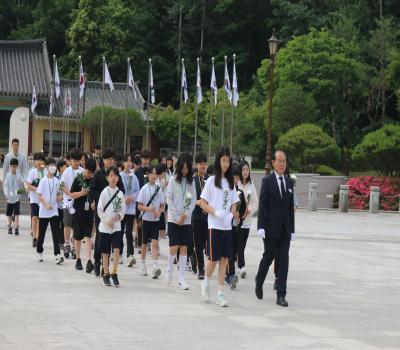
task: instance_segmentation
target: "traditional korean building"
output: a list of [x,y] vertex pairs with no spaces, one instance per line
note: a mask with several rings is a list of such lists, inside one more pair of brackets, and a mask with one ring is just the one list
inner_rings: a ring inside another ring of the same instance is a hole
[[[49,150],[50,128],[49,103],[52,84],[52,69],[50,65],[46,42],[43,38],[36,40],[0,41],[0,153],[7,153],[12,138],[17,137],[20,141],[21,151],[27,154],[31,154],[43,150],[46,154]],[[79,108],[79,116],[102,104],[103,95],[101,82],[87,81],[84,98],[79,99],[79,81],[61,80],[61,95],[56,101],[53,116],[53,155],[58,156],[61,152],[61,145],[67,130],[66,126],[69,122],[68,148],[74,147],[78,139],[78,146],[87,152],[92,151],[95,144],[100,142],[100,137],[87,128],[80,127],[78,113],[78,101],[80,101]],[[114,83],[115,90],[111,91],[106,84],[104,91],[104,104],[117,109],[125,109],[128,100],[128,108],[134,108],[145,120],[144,105],[144,100],[136,84],[135,91],[126,88],[126,83]],[[144,149],[145,137],[145,129],[135,130],[134,134],[128,135],[128,150]],[[68,117],[65,116],[65,95],[69,88],[71,93],[72,109]],[[34,85],[36,90],[38,103],[34,115],[30,110],[33,87]],[[151,150],[154,155],[158,154],[156,138],[151,134]]]

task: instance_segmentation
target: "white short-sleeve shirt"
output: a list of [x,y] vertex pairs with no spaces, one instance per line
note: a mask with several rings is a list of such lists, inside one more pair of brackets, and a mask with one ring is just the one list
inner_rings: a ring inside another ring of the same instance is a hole
[[[222,178],[221,184],[222,188],[215,187],[215,176],[210,176],[207,180],[204,188],[201,194],[201,198],[207,201],[212,208],[216,210],[225,210],[228,216],[231,209],[231,206],[236,203],[239,202],[239,198],[235,189],[230,189],[229,184],[226,178]],[[208,229],[229,230],[233,229],[231,223],[226,227],[224,223],[224,219],[217,218],[215,215],[209,214],[208,217]]]
[[[79,167],[75,171],[70,165],[64,172],[61,177],[61,181],[64,185],[64,188],[70,191],[72,184],[74,180],[77,175],[83,172],[83,168]],[[64,193],[63,194],[63,208],[67,208],[67,204],[72,198],[68,195]]]
[[52,209],[47,209],[41,202],[39,205],[39,218],[50,218],[54,216],[58,216],[57,195],[59,188],[59,180],[55,177],[50,178],[46,176],[40,182],[37,191],[38,194],[42,195],[45,202],[52,205]]
[[[139,196],[137,202],[143,204],[141,205],[147,206],[148,203],[150,199],[155,192],[157,187],[159,188],[157,185],[151,185],[148,183],[144,185],[140,191]],[[150,205],[155,207],[157,211],[160,209],[161,205],[165,203],[165,199],[163,193],[163,192],[160,187],[157,193],[155,197]],[[146,211],[143,215],[142,219],[146,221],[159,221],[159,218],[154,218],[153,213],[151,212]]]
[[[26,182],[32,185],[32,184],[35,180],[40,179],[40,180],[46,176],[46,174],[45,170],[39,171],[35,168],[32,168],[29,172],[29,173],[26,179]],[[37,193],[33,191],[30,191],[29,197],[30,199],[30,203],[40,204],[39,203],[39,199]]]

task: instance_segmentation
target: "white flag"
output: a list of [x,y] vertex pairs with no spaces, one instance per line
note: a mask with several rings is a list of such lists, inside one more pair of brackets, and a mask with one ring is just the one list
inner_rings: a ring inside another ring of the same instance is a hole
[[227,66],[227,60],[225,60],[225,66],[224,83],[224,88],[227,94],[228,98],[230,102],[231,104],[232,102],[232,93],[231,89],[229,76]]
[[56,98],[59,98],[60,96],[61,91],[60,86],[60,78],[58,70],[57,61],[55,61],[55,77],[54,75],[55,90]]
[[[85,78],[82,63],[80,63],[80,71],[79,86],[80,90],[79,97],[82,98],[84,94],[85,86]],[[110,80],[111,82],[111,77]],[[112,82],[111,83],[112,85]]]
[[183,88],[184,103],[186,104],[188,100],[188,95],[187,82],[185,68],[183,60],[182,62],[182,69],[181,86],[182,90]]
[[37,105],[37,100],[36,89],[35,84],[33,88],[32,94],[31,109],[32,113],[34,113],[34,111]]
[[154,104],[155,102],[155,92],[154,87],[153,76],[152,65],[150,61],[149,68],[149,75],[150,77],[149,81],[150,89],[151,99],[151,103]]
[[129,63],[128,76],[128,86],[132,88],[134,95],[135,101],[137,98],[137,96],[135,88],[135,82],[133,77],[132,68],[131,70],[131,66]]
[[70,115],[72,111],[72,105],[71,92],[70,88],[67,88],[66,90],[64,102],[64,116],[70,116]]
[[196,84],[197,98],[197,104],[200,104],[202,101],[202,93],[201,82],[201,78],[200,65],[198,61],[197,66],[197,80]]
[[217,100],[218,90],[216,80],[214,65],[214,62],[212,62],[212,71],[211,82],[210,86],[213,94],[214,94],[214,102],[216,106],[217,104]]
[[105,69],[104,76],[104,83],[107,83],[109,86],[111,91],[112,91],[114,90],[114,86],[108,69],[107,65],[104,61],[105,68],[103,69]]
[[233,99],[233,105],[236,107],[239,100],[238,88],[236,72],[236,67],[235,62],[234,60],[233,67],[233,74],[232,81]]

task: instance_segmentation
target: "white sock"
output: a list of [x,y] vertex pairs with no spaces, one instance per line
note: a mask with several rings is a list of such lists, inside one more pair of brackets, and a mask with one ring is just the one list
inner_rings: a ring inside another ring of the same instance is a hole
[[145,266],[145,260],[142,259],[141,261],[141,265],[144,266]]
[[153,260],[153,268],[156,268],[154,269],[158,268],[158,260]]
[[186,267],[187,260],[187,256],[180,255],[179,258],[179,282],[182,283],[184,282],[184,278]]
[[167,271],[170,273],[174,272],[173,271],[173,268],[175,256],[170,254],[169,253],[168,260],[168,267]]

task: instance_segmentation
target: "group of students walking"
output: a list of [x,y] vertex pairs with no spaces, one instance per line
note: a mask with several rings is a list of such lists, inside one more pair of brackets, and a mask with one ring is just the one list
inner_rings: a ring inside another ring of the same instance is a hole
[[31,209],[32,244],[36,251],[38,261],[43,262],[43,244],[49,223],[50,225],[56,264],[62,264],[64,259],[75,258],[75,269],[83,270],[82,259],[86,257],[86,272],[101,276],[105,286],[119,286],[118,265],[122,262],[124,247],[129,268],[136,264],[134,249],[138,249],[139,271],[142,276],[148,276],[147,254],[151,252],[152,263],[151,278],[158,279],[162,273],[159,261],[159,239],[167,236],[169,241],[168,262],[164,272],[166,283],[171,284],[174,279],[174,265],[177,264],[177,285],[182,291],[190,288],[185,279],[186,270],[191,270],[201,281],[201,296],[206,303],[210,300],[210,281],[218,265],[218,276],[216,305],[227,306],[224,291],[225,284],[235,289],[239,279],[246,277],[245,249],[250,230],[251,216],[257,211],[258,201],[256,189],[251,179],[249,164],[245,161],[233,165],[229,147],[221,147],[216,155],[214,164],[207,166],[207,156],[202,153],[197,154],[192,165],[192,156],[182,152],[177,159],[160,158],[158,165],[151,165],[144,152],[118,158],[112,149],[97,150],[94,155],[87,155],[77,148],[72,149],[65,159],[56,160],[41,153],[34,154],[34,168],[21,171],[17,158],[12,158],[4,187],[8,202],[9,233],[12,234],[12,224],[15,223],[15,234],[18,234],[19,191],[25,187],[29,194]]

